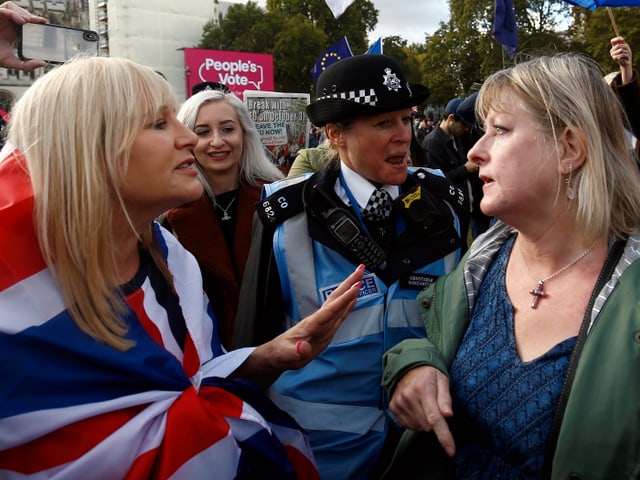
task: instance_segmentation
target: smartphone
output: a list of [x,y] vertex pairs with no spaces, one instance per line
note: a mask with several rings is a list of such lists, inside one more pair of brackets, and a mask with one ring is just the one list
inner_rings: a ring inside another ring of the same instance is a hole
[[18,55],[21,60],[39,59],[55,64],[61,64],[78,54],[83,54],[93,56],[98,55],[99,34],[94,31],[59,25],[50,24],[26,23],[18,31]]

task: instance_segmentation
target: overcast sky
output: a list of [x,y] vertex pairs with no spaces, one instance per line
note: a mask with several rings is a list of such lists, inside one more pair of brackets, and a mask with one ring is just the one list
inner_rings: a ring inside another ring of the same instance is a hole
[[425,33],[431,34],[437,30],[441,21],[449,21],[449,11],[448,0],[371,0],[379,12],[377,28],[368,35],[372,41],[380,37],[398,35],[412,43],[423,43],[425,39]]
[[[368,35],[371,43],[379,37],[397,35],[407,40],[410,43],[424,43],[425,33],[432,34],[438,27],[440,22],[449,20],[448,0],[371,0],[379,12],[377,28]],[[257,0],[258,5],[265,7],[267,0]],[[246,0],[226,0],[235,3],[246,3]]]

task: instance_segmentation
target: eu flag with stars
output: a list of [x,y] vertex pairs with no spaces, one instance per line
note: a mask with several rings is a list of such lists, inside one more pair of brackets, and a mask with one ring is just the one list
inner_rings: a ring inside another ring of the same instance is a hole
[[322,72],[332,64],[344,58],[353,56],[352,52],[348,43],[346,36],[339,41],[327,49],[317,60],[314,66],[311,70],[311,74],[315,82]]

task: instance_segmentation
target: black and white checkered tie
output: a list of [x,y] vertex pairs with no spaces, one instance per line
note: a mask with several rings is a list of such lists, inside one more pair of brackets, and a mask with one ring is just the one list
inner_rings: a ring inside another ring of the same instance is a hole
[[382,221],[390,216],[392,209],[392,200],[390,194],[386,191],[382,189],[375,189],[362,213],[364,219],[370,221]]

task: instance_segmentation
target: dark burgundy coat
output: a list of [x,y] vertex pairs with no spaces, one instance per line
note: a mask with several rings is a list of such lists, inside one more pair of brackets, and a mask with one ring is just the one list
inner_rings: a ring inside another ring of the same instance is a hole
[[218,321],[222,344],[228,349],[230,347],[234,321],[238,303],[239,290],[247,259],[251,241],[252,220],[256,204],[260,199],[261,187],[241,186],[239,190],[237,213],[234,240],[234,254],[232,259],[227,248],[219,221],[214,209],[206,194],[196,201],[168,211],[166,218],[168,225],[183,246],[195,256],[202,272],[204,289],[208,296]]

